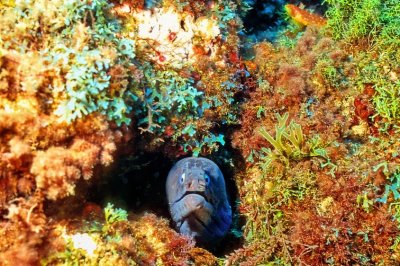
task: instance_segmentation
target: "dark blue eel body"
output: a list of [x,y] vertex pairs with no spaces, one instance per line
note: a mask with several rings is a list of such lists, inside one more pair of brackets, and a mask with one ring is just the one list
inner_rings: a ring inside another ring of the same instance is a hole
[[189,157],[178,161],[169,172],[166,183],[166,190],[171,216],[176,225],[177,230],[183,235],[192,236],[198,243],[205,244],[209,244],[219,240],[224,237],[228,230],[232,221],[232,214],[231,207],[228,201],[224,178],[222,172],[216,164],[210,160],[205,158]]

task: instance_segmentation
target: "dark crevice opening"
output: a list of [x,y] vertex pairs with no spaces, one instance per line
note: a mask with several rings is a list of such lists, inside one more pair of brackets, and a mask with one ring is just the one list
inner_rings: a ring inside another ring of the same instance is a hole
[[[90,194],[86,196],[86,201],[94,202],[101,206],[105,206],[109,202],[132,213],[139,214],[146,212],[153,213],[160,217],[166,218],[171,221],[171,228],[174,228],[169,212],[166,196],[165,185],[168,173],[176,161],[185,157],[173,160],[160,153],[137,152],[132,156],[127,156],[116,159],[117,164],[109,174],[98,183],[96,183],[90,190]],[[217,163],[224,175],[227,189],[234,216],[234,222],[232,226],[235,231],[240,231],[243,221],[239,222],[237,209],[238,195],[238,190],[234,179],[234,175],[237,170],[239,165],[243,165],[242,159],[240,159],[237,152],[227,146],[221,147],[219,152],[207,157]],[[214,246],[203,247],[207,249],[217,256],[223,256],[242,246],[242,240],[230,232],[222,241]],[[233,162],[233,168],[230,162]],[[225,138],[229,139],[229,135]]]
[[252,9],[245,13],[246,14],[242,17],[245,36],[246,36],[255,42],[267,40],[268,41],[275,41],[279,34],[288,24],[284,17],[286,17],[284,7],[287,4],[293,4],[299,6],[304,4],[304,7],[317,13],[323,15],[327,9],[327,5],[320,0],[305,0],[301,1],[295,0],[253,0],[247,0]]

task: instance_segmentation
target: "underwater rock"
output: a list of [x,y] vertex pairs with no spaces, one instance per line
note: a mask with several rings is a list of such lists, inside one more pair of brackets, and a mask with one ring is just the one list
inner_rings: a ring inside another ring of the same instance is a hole
[[208,244],[219,240],[225,235],[229,228],[232,220],[232,213],[227,196],[224,178],[221,171],[215,163],[208,159],[204,158],[189,157],[178,161],[170,171],[167,178],[166,187],[167,196],[171,215],[177,229],[181,234],[194,237],[196,241],[202,244]]

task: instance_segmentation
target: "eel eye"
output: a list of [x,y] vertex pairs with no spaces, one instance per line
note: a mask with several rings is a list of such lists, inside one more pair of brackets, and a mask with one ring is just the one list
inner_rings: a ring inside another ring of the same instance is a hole
[[204,178],[206,182],[207,185],[209,185],[210,181],[210,177],[206,174],[205,174]]
[[180,178],[179,180],[180,184],[183,184],[185,180],[185,173],[183,173]]

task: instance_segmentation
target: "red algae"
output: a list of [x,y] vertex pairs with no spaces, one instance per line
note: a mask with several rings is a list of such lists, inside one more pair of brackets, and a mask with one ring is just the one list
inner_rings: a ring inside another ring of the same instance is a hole
[[[35,0],[28,3],[17,1],[1,1],[0,10],[0,265],[104,265],[398,265],[400,261],[400,161],[398,80],[399,50],[393,34],[398,28],[397,1],[385,1],[379,7],[369,0],[344,9],[336,0],[328,0],[327,18],[294,4],[285,4],[286,18],[301,27],[290,25],[266,41],[255,41],[244,26],[252,11],[247,1],[197,1],[175,0],[151,1],[55,1]],[[235,184],[231,194],[234,213],[234,223],[227,237],[209,251],[197,245],[194,240],[177,233],[171,221],[163,217],[167,208],[163,201],[165,183],[164,168],[186,156],[211,157],[222,164],[226,180]],[[158,197],[161,203],[154,209],[141,210],[141,200]],[[147,195],[142,198],[127,192],[131,186]],[[112,204],[102,205],[111,199],[125,208],[114,208]]]
[[[246,168],[238,176],[236,180],[241,200],[239,211],[247,220],[244,229],[245,243],[243,248],[237,250],[227,258],[230,265],[255,265],[267,262],[313,265],[325,265],[330,263],[343,265],[364,264],[396,264],[398,260],[394,246],[399,233],[399,225],[393,218],[394,211],[386,204],[377,204],[376,200],[385,192],[386,176],[396,170],[396,157],[391,157],[371,140],[370,136],[377,137],[384,143],[395,143],[392,138],[396,134],[392,131],[385,137],[376,132],[377,116],[371,99],[376,94],[373,84],[361,84],[361,90],[354,89],[355,72],[350,69],[355,65],[346,55],[345,48],[310,27],[297,41],[294,49],[281,46],[272,47],[269,43],[258,44],[255,48],[255,66],[253,75],[262,78],[263,82],[252,92],[243,107],[241,128],[233,134],[233,144],[247,160]],[[294,132],[287,132],[274,116],[288,114],[287,126],[294,123],[301,126],[303,142],[300,143],[297,156],[287,153],[295,142]],[[326,72],[338,73],[337,68],[346,73],[343,77],[349,80],[351,85],[341,84]],[[272,138],[267,139],[260,136],[260,128],[267,129]],[[316,146],[319,150],[317,157],[312,151]],[[389,163],[377,169],[381,161]],[[289,135],[293,142],[284,142]],[[393,198],[389,197],[388,201],[393,203]],[[263,250],[268,250],[268,256]]]

